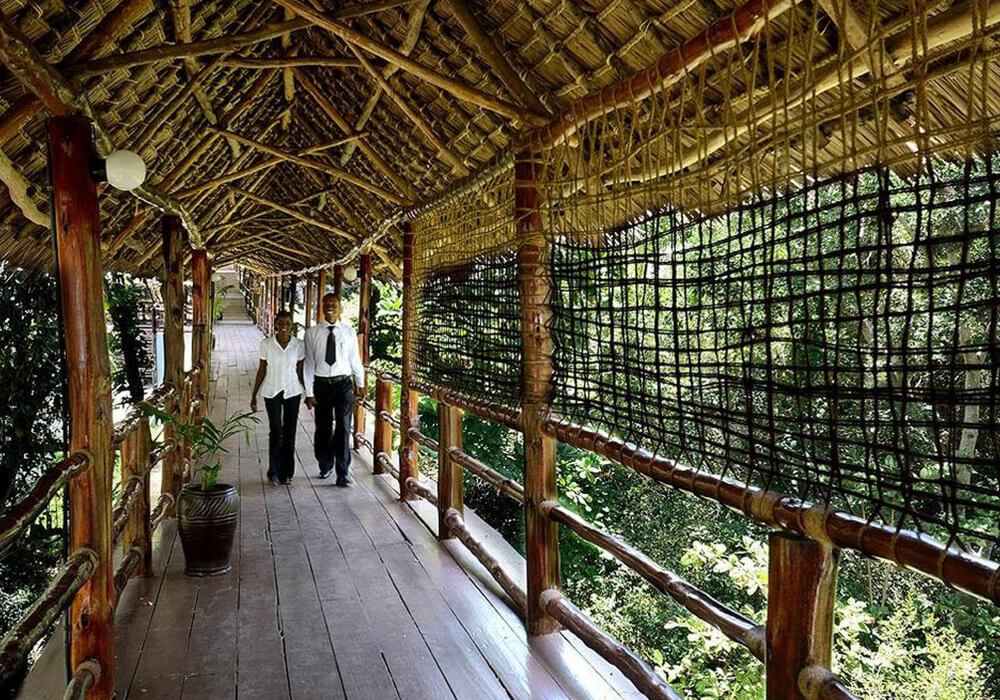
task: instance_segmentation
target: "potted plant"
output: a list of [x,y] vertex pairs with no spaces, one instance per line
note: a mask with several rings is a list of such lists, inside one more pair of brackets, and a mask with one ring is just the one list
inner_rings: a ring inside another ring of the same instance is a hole
[[216,482],[221,468],[221,454],[228,452],[222,443],[242,431],[249,445],[249,425],[260,421],[253,413],[234,413],[219,425],[206,418],[195,424],[186,424],[173,415],[155,407],[144,406],[145,412],[174,427],[176,439],[187,442],[191,449],[191,460],[195,470],[200,473],[200,479],[183,486],[176,505],[177,522],[185,558],[185,574],[192,576],[214,576],[231,572],[230,556],[238,517],[239,498],[235,486]]

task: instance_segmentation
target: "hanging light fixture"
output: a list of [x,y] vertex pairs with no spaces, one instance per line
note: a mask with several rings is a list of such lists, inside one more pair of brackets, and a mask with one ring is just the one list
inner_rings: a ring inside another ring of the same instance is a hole
[[348,283],[354,282],[357,278],[357,269],[353,266],[348,266],[343,269],[343,280]]
[[145,180],[146,174],[146,167],[144,162],[138,154],[127,150],[118,150],[113,152],[105,159],[104,168],[107,182],[117,189],[129,191],[141,186]]

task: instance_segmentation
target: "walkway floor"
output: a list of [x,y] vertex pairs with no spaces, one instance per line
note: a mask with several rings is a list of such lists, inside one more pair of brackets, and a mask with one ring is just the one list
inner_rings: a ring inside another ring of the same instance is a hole
[[[372,476],[369,455],[354,455],[355,487],[344,489],[317,479],[312,451],[313,417],[303,406],[297,444],[298,472],[291,486],[269,486],[265,481],[267,446],[266,419],[251,432],[249,444],[235,439],[220,479],[238,484],[241,497],[241,516],[231,575],[206,580],[183,576],[183,553],[170,520],[158,535],[154,578],[131,581],[120,603],[117,617],[119,698],[207,700],[221,698],[316,699],[559,698],[641,697],[629,682],[568,633],[527,640],[521,622],[484,569],[457,543],[439,543],[433,535],[428,503],[416,505],[423,518],[401,502],[388,478]],[[225,323],[216,327],[213,418],[247,409],[260,333],[250,323]],[[523,580],[523,560],[496,534],[470,513],[468,518],[478,537]]]

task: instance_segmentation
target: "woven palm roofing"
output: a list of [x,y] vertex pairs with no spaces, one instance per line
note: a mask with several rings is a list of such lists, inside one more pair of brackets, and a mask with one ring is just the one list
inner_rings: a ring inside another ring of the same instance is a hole
[[[472,103],[367,53],[362,54],[424,125],[417,126],[396,101],[382,93],[347,41],[307,20],[301,29],[229,51],[114,68],[107,58],[173,44],[239,36],[296,16],[271,0],[1,0],[0,8],[41,54],[85,96],[116,147],[138,150],[148,165],[150,183],[187,207],[202,239],[222,263],[234,260],[262,271],[293,270],[328,261],[351,250],[403,206],[429,201],[508,154],[514,138],[539,119],[516,119]],[[483,33],[494,40],[518,81],[502,78],[497,59],[483,50],[448,0],[352,3],[312,0],[303,4],[332,16],[369,39],[407,54],[421,65],[525,111],[546,117],[603,88],[631,77],[730,16],[738,5],[730,0],[464,0]],[[759,74],[758,89],[792,80],[844,52],[845,40],[836,22],[810,2],[787,3],[765,31],[719,53],[657,101],[658,110],[633,112],[633,123],[653,117],[680,125],[690,116],[692,127],[677,138],[698,142],[700,126],[718,105],[754,88],[745,76]],[[28,196],[42,212],[48,212],[44,111],[13,73],[0,69],[0,131],[3,153],[29,182]],[[160,269],[160,214],[137,197],[102,187],[102,234],[107,267],[151,275]],[[51,265],[51,239],[45,226],[30,222],[4,191],[0,196],[0,256],[26,268],[43,269]],[[963,124],[971,111],[967,75],[945,73],[920,88],[933,109],[936,130]],[[291,154],[359,134],[365,149],[350,141],[305,156],[327,169],[310,168],[285,160],[227,183],[201,189],[203,183],[268,162],[274,155],[213,129],[213,125]],[[918,10],[923,20],[956,11],[961,2],[878,1],[872,26],[890,26]],[[383,275],[399,275],[399,228],[391,227],[376,247],[376,270]],[[708,208],[725,186],[674,189],[678,207]],[[858,110],[834,117],[852,122],[853,144],[879,141],[871,114]],[[291,57],[345,58],[350,65],[265,68],[250,61]],[[828,112],[843,95],[842,90],[812,100],[807,109]],[[1000,79],[984,79],[985,103],[1000,104]],[[846,143],[823,144],[825,163],[837,163]],[[893,117],[912,123],[905,91],[892,102],[904,112]],[[787,137],[768,146],[771,152],[804,147]],[[952,58],[963,48],[958,40],[936,49]],[[990,50],[995,42],[981,32],[976,51]],[[733,50],[739,53],[744,75],[733,77]],[[379,10],[367,13],[342,13],[367,4]],[[697,85],[697,101],[683,99],[690,86]],[[352,182],[328,172],[331,167],[346,171]],[[725,181],[725,167],[705,175]]]

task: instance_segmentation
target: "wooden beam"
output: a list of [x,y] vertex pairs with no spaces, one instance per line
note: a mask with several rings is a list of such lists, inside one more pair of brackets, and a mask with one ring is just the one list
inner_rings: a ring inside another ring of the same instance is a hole
[[555,440],[543,432],[544,416],[549,412],[548,399],[551,393],[552,340],[548,325],[553,313],[548,303],[552,293],[548,269],[550,245],[542,229],[537,185],[543,178],[542,168],[533,152],[518,151],[515,156],[515,196],[518,248],[519,292],[521,310],[522,368],[522,419],[524,439],[525,541],[527,573],[527,608],[525,620],[529,635],[536,635],[556,631],[559,625],[542,604],[542,592],[560,586],[558,524],[544,516],[538,507],[544,502],[557,500]]
[[403,229],[403,277],[401,387],[400,402],[400,429],[398,455],[399,473],[399,488],[402,500],[412,500],[416,498],[407,486],[407,478],[419,479],[419,445],[409,434],[410,428],[419,427],[418,408],[418,395],[409,385],[414,380],[416,328],[417,320],[416,291],[413,286],[414,233],[411,221],[404,221],[402,225]]
[[74,597],[69,613],[69,666],[75,669],[90,658],[100,663],[101,673],[90,694],[99,700],[109,700],[115,693],[114,601],[115,597],[112,540],[112,415],[110,365],[107,346],[103,293],[97,189],[89,171],[94,155],[90,121],[76,117],[56,117],[49,121],[48,142],[55,230],[54,234],[66,357],[67,399],[70,422],[70,453],[85,452],[89,457],[89,467],[70,481],[68,488],[69,514],[69,553],[90,550],[96,554],[97,564],[94,572]]
[[[168,409],[178,414],[183,386],[185,341],[184,336],[185,313],[184,308],[183,232],[178,218],[166,215],[162,221],[163,278],[160,283],[164,310],[163,344],[164,348],[164,382],[174,387],[175,392],[168,405]],[[178,449],[171,450],[164,458],[161,482],[161,493],[171,495],[174,499],[169,512],[174,513],[177,498],[182,487],[184,462],[182,452],[178,444]],[[168,443],[179,439],[174,428],[168,424],[164,429],[164,440]]]
[[49,215],[42,212],[29,193],[35,189],[31,182],[21,173],[10,159],[4,153],[0,151],[0,180],[7,188],[12,203],[20,209],[24,217],[29,221],[48,230],[51,224]]
[[807,700],[799,687],[799,675],[812,664],[830,668],[832,660],[834,608],[836,596],[836,583],[840,551],[830,546],[789,533],[772,532],[769,541],[768,597],[766,633],[766,700]]
[[211,357],[211,282],[212,266],[208,251],[204,249],[193,250],[191,263],[192,273],[192,336],[191,357],[192,367],[201,364],[201,371],[197,376],[198,392],[202,398],[202,406],[207,408]]
[[[298,69],[292,69],[299,81],[320,108],[347,136],[356,132],[329,99],[305,73]],[[373,166],[397,187],[408,198],[414,200],[418,199],[418,194],[412,184],[396,172],[389,164],[364,138],[357,142],[359,147]]]
[[349,46],[351,50],[364,68],[375,81],[377,86],[391,99],[409,120],[432,146],[437,157],[450,166],[459,177],[466,177],[470,172],[456,152],[451,149],[433,130],[418,111],[410,106],[408,102],[400,95],[396,91],[382,75],[380,71],[373,67],[361,51],[353,46]]
[[502,52],[496,38],[484,31],[470,6],[463,0],[447,0],[446,5],[465,32],[468,39],[479,56],[484,59],[511,94],[523,105],[529,109],[540,114],[549,114],[549,110],[527,85]]
[[409,206],[413,202],[388,191],[383,188],[353,174],[326,164],[322,162],[297,155],[223,129],[215,128],[212,129],[222,135],[227,135],[244,144],[271,155],[281,157],[285,160],[307,168],[313,169],[343,180],[401,206]]
[[[400,45],[399,52],[408,57],[415,47],[421,33],[425,17],[432,0],[419,0],[412,8],[408,18],[403,40]],[[376,89],[369,97],[355,123],[354,130],[359,132],[365,128],[379,102],[382,93],[380,89]],[[397,65],[389,63],[383,68],[382,75],[387,79],[391,78],[399,69]],[[353,146],[349,145],[342,155],[340,162],[343,167],[348,163],[354,152]]]
[[525,135],[521,142],[524,147],[545,148],[560,143],[589,121],[615,110],[644,100],[657,91],[662,91],[689,75],[700,65],[719,54],[753,37],[765,27],[768,22],[794,6],[794,0],[750,0],[726,18],[713,23],[706,31],[688,41],[659,60],[654,65],[623,82],[616,83],[568,105],[548,124]]
[[[371,314],[372,268],[371,254],[362,254],[359,258],[359,275],[358,330],[359,354],[363,365],[367,367],[370,357],[370,345],[372,322]],[[367,411],[364,405],[356,403],[354,414],[354,449],[359,450],[362,446],[357,436],[365,433]],[[363,387],[363,395],[367,397],[370,383],[369,378],[370,372],[366,371]]]
[[233,191],[234,191],[255,202],[286,214],[303,222],[347,239],[351,242],[356,242],[356,237],[345,230],[314,218],[282,204],[234,186]]
[[[89,103],[64,76],[48,64],[20,30],[4,15],[0,12],[0,59],[53,115],[67,115],[79,112],[90,118],[96,139],[98,155],[106,156],[114,150],[113,141],[98,119]],[[134,189],[132,193],[150,204],[179,217],[184,221],[192,244],[197,248],[200,244],[200,236],[194,219],[183,205],[152,186],[145,185]]]
[[228,67],[257,70],[276,68],[324,67],[333,68],[356,69],[361,67],[356,59],[324,56],[298,56],[296,57],[270,58],[255,58],[231,57],[222,59],[221,64]]
[[549,122],[545,115],[536,114],[442,74],[374,40],[338,21],[333,14],[318,11],[300,0],[272,0],[278,4],[294,11],[302,17],[327,30],[345,41],[385,60],[398,65],[402,69],[462,100],[467,101],[494,112],[517,123],[526,123],[533,126],[540,126]]

